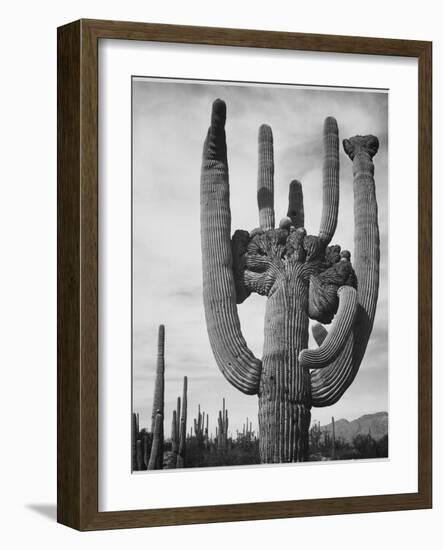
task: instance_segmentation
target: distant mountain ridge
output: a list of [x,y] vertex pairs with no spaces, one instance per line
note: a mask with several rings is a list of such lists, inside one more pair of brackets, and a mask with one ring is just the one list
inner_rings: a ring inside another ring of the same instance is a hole
[[[352,421],[343,418],[335,421],[335,438],[341,438],[348,442],[352,442],[352,440],[357,434],[366,435],[369,433],[376,441],[388,433],[388,413],[384,411],[364,415]],[[321,426],[321,430],[324,431],[332,432],[332,422],[329,424]]]

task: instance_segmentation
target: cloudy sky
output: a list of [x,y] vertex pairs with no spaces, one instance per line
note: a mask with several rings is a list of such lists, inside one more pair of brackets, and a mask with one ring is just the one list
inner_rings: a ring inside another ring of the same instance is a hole
[[[177,395],[181,394],[183,376],[188,375],[188,417],[192,423],[199,404],[210,416],[210,431],[215,432],[216,417],[224,396],[230,413],[230,430],[242,429],[245,417],[249,417],[257,429],[257,397],[244,395],[229,384],[218,370],[209,345],[203,312],[199,214],[199,187],[202,147],[209,123],[212,101],[220,96],[227,104],[227,138],[231,196],[232,229],[252,229],[258,226],[256,195],[257,160],[257,134],[260,124],[267,123],[273,128],[275,155],[275,211],[277,221],[286,214],[289,181],[296,178],[303,184],[306,230],[311,234],[317,234],[321,215],[322,129],[324,118],[331,115],[337,118],[341,140],[357,134],[374,134],[380,139],[380,150],[375,158],[376,182],[381,240],[381,286],[374,328],[366,354],[354,383],[338,403],[331,407],[312,410],[312,419],[328,423],[331,417],[352,419],[364,414],[388,409],[388,93],[288,86],[212,83],[137,78],[133,80],[133,408],[140,413],[142,426],[150,425],[158,324],[166,325],[165,431],[169,437],[171,418]],[[341,149],[340,202],[338,226],[333,242],[353,252],[353,204],[351,163]],[[243,332],[251,350],[260,358],[262,353],[265,298],[254,294],[238,308]]]

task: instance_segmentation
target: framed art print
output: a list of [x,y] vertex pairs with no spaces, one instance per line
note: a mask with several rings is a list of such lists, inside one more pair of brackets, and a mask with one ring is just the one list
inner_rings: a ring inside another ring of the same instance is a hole
[[84,20],[61,27],[58,34],[58,518],[61,523],[83,530],[428,508],[431,504],[431,153],[431,46],[429,42]]

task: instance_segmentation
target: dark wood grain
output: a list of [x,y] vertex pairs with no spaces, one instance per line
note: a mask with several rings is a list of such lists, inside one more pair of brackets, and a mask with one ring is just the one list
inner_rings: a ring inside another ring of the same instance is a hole
[[57,409],[58,418],[57,425],[57,513],[59,522],[74,526],[80,526],[79,512],[81,504],[80,477],[80,418],[81,408],[84,404],[80,398],[80,251],[80,48],[80,23],[76,22],[58,31],[57,129],[58,135],[57,168],[58,187],[57,206],[57,245],[58,259],[57,282],[57,322],[58,326]]
[[419,57],[419,71],[418,82],[419,92],[418,149],[419,153],[418,164],[418,220],[419,226],[418,253],[419,277],[418,286],[418,332],[418,439],[418,477],[419,493],[423,494],[432,508],[432,46],[429,42]]
[[[432,259],[432,188],[432,48],[430,42],[307,34],[91,20],[81,20],[58,28],[58,521],[75,529],[88,530],[201,523],[428,508],[432,506]],[[417,57],[419,65],[419,202],[419,343],[418,374],[419,426],[418,493],[195,507],[109,512],[98,512],[98,206],[98,94],[98,41],[103,38],[326,52]]]

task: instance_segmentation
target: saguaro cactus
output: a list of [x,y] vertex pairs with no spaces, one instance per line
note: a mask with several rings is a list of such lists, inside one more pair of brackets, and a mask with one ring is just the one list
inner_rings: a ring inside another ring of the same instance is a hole
[[182,468],[185,466],[186,448],[186,438],[187,416],[187,376],[184,376],[183,385],[183,392],[181,410],[180,430],[179,435],[179,444],[177,460],[176,465],[177,468]]
[[178,454],[179,436],[179,428],[177,418],[177,411],[174,409],[173,414],[171,430],[171,450],[172,454],[170,467],[175,469]]
[[219,411],[218,423],[217,440],[218,445],[217,446],[220,451],[225,452],[227,447],[228,437],[228,425],[229,427],[228,411],[225,406],[225,398],[223,398],[223,403],[222,410]]
[[[151,430],[154,435],[154,440],[156,435],[156,430],[159,430],[158,437],[158,446],[156,455],[157,461],[154,468],[150,469],[163,469],[163,464],[164,420],[164,385],[165,363],[164,356],[165,334],[165,329],[164,325],[160,325],[158,331],[158,341],[157,362],[153,404],[151,422]],[[156,425],[160,422],[159,426]]]
[[[308,459],[310,412],[312,406],[328,406],[336,402],[352,382],[360,366],[373,325],[379,286],[379,238],[372,158],[378,150],[378,139],[372,136],[358,136],[344,141],[345,151],[354,163],[355,273],[350,260],[350,253],[330,244],[336,228],[339,202],[339,142],[337,122],[331,116],[324,122],[323,209],[318,235],[307,235],[305,230],[302,186],[297,180],[290,183],[288,215],[274,228],[273,136],[270,126],[262,125],[259,130],[258,206],[260,227],[251,231],[236,231],[231,239],[231,223],[227,153],[225,132],[226,104],[217,99],[213,105],[211,122],[204,145],[201,178],[201,227],[203,274],[203,295],[208,334],[215,359],[226,379],[239,390],[259,398],[260,455],[262,463],[300,461]],[[252,291],[268,297],[265,316],[263,359],[256,358],[248,347],[241,331],[237,307]],[[334,322],[329,334],[321,324],[312,331],[319,347],[308,351],[308,330],[310,318],[325,324]]]
[[197,440],[199,446],[203,448],[205,441],[205,412],[201,413],[200,405],[198,405],[198,411],[197,418],[194,418],[194,433]]

